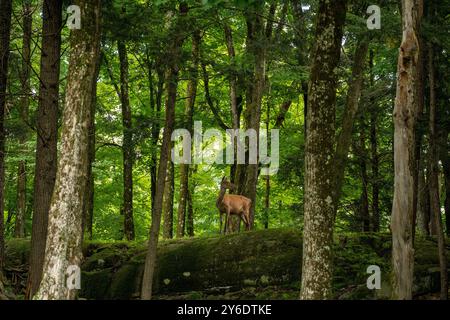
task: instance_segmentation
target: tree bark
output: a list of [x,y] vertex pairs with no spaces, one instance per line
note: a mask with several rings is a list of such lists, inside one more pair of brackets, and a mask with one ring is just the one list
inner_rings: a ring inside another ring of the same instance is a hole
[[[256,151],[259,152],[259,140],[262,100],[265,87],[266,73],[266,59],[268,43],[270,33],[264,31],[271,27],[265,27],[262,18],[264,11],[264,2],[260,3],[255,3],[246,14],[247,28],[247,50],[249,55],[252,59],[252,75],[247,79],[246,108],[244,112],[245,128],[255,130],[257,139],[257,146]],[[258,167],[259,157],[257,156],[256,164],[251,164],[247,162],[245,168],[245,180],[238,183],[238,188],[244,191],[241,193],[251,200],[250,215],[250,228],[253,228],[255,218],[256,194],[258,179]],[[273,24],[268,18],[267,24]]]
[[173,231],[174,195],[174,165],[170,160],[168,164],[163,200],[163,213],[164,217],[163,222],[163,239],[173,239]]
[[[444,206],[446,218],[446,231],[447,237],[450,237],[450,158],[447,153],[447,150],[445,150],[445,154],[442,158],[443,169],[444,173],[445,197]],[[447,146],[447,144],[444,145]]]
[[[22,95],[20,103],[20,111],[21,117],[24,123],[20,138],[21,149],[24,153],[26,150],[26,142],[29,135],[27,125],[28,121],[29,109],[30,81],[31,51],[32,14],[31,2],[25,1],[22,6],[23,8],[23,30],[22,53],[22,68],[20,72],[20,78],[22,90]],[[26,164],[25,160],[20,160],[18,166],[17,191],[17,205],[15,227],[14,234],[16,238],[21,238],[25,237],[26,200],[26,184],[27,178],[26,173]]]
[[[370,141],[371,149],[372,185],[372,231],[377,233],[380,229],[380,218],[379,199],[379,165],[378,142],[378,132],[377,128],[378,124],[378,118],[377,114],[378,110],[376,100],[373,96],[370,99]],[[374,53],[371,49],[369,56],[370,80],[370,86],[374,91],[374,87],[375,81],[373,72],[374,60]]]
[[52,198],[49,214],[48,234],[45,255],[42,281],[35,297],[37,299],[53,300],[74,299],[76,295],[76,290],[67,287],[67,274],[69,265],[79,267],[82,257],[81,246],[83,238],[82,229],[82,209],[85,193],[87,171],[89,131],[88,130],[91,116],[92,91],[94,87],[95,71],[100,49],[100,24],[101,4],[100,0],[79,0],[74,3],[79,6],[83,13],[83,28],[71,30],[70,41],[71,50],[67,83],[61,140],[61,152],[59,160],[54,192]]
[[419,171],[420,169],[418,180],[419,178],[418,185],[418,197],[417,218],[418,228],[422,235],[430,236],[430,202],[428,182],[425,179],[424,164],[423,166],[424,160],[422,156],[419,163]]
[[62,6],[61,0],[45,0],[43,4],[43,22],[40,70],[40,87],[36,126],[37,138],[34,184],[34,201],[32,226],[30,266],[26,298],[31,298],[37,290],[41,279],[46,244],[49,209],[56,177],[57,155],[58,116],[59,94],[59,81],[61,46]]
[[393,298],[402,300],[407,299],[412,299],[412,289],[414,258],[413,238],[414,204],[414,173],[416,165],[415,160],[415,130],[418,104],[417,71],[419,56],[419,45],[416,27],[418,24],[417,3],[422,0],[402,0],[403,34],[399,52],[397,76],[397,91],[393,116],[394,120],[394,166],[395,170],[394,187],[394,195],[391,220],[391,228],[393,240]]
[[352,69],[352,75],[349,84],[346,100],[346,104],[343,117],[342,128],[337,140],[337,144],[334,159],[335,167],[333,171],[333,174],[336,192],[333,200],[334,202],[335,215],[338,208],[344,177],[350,145],[352,141],[352,133],[355,120],[359,107],[359,102],[361,95],[362,86],[364,78],[364,73],[366,60],[368,49],[368,43],[367,39],[360,39],[355,50],[354,59],[354,63]]
[[104,54],[100,53],[96,65],[92,92],[91,115],[88,129],[89,133],[88,148],[88,164],[87,172],[88,174],[86,184],[86,191],[85,200],[83,204],[83,233],[88,240],[92,240],[93,236],[93,225],[94,203],[94,185],[93,164],[95,161],[96,150],[95,145],[96,141],[95,136],[96,129],[95,124],[95,114],[97,99],[97,81],[99,76],[101,61]]
[[438,142],[436,124],[437,107],[436,98],[434,60],[434,56],[432,44],[430,42],[428,52],[428,66],[430,95],[430,111],[429,109],[430,116],[429,120],[430,136],[429,141],[430,145],[429,160],[430,172],[429,176],[430,206],[435,223],[438,243],[438,247],[440,268],[440,280],[441,284],[440,299],[443,300],[448,300],[448,275],[447,268],[446,247],[441,217],[441,211],[439,189],[439,165]]
[[189,8],[184,2],[180,4],[180,12],[170,33],[172,38],[169,44],[167,54],[169,55],[166,79],[167,98],[166,105],[166,117],[158,171],[158,178],[155,195],[155,202],[152,211],[152,221],[150,229],[150,235],[145,264],[141,292],[141,299],[146,300],[150,300],[152,296],[153,277],[156,263],[156,253],[159,237],[163,197],[166,177],[166,172],[169,159],[171,140],[171,136],[174,126],[175,110],[177,91],[179,67],[181,56],[182,46],[184,41],[185,23],[185,17]]
[[363,232],[367,232],[371,231],[370,228],[370,215],[369,210],[368,187],[368,180],[367,167],[366,156],[367,152],[366,148],[365,125],[364,121],[362,121],[360,136],[359,154],[359,158],[361,174],[361,182],[362,186],[360,208],[361,230]]
[[118,40],[118,48],[120,64],[120,95],[122,110],[123,138],[122,148],[123,164],[123,207],[122,207],[124,218],[124,236],[126,240],[134,240],[135,236],[133,217],[133,178],[132,174],[133,168],[133,160],[134,156],[132,136],[132,119],[129,96],[129,71],[126,45],[122,40]]
[[4,265],[4,254],[5,250],[4,235],[4,215],[5,165],[5,134],[4,121],[6,102],[6,98],[8,71],[9,51],[11,26],[12,0],[0,0],[0,287],[2,284],[3,278],[2,274]]
[[[185,127],[193,137],[193,115],[197,92],[198,77],[199,55],[200,35],[199,31],[195,31],[192,40],[192,64],[189,73],[190,78],[187,85],[187,98],[185,108]],[[180,238],[185,236],[186,213],[187,201],[189,190],[189,174],[190,168],[189,164],[180,164],[180,188],[178,206],[178,212],[177,237]]]
[[336,69],[340,58],[340,51],[346,14],[347,1],[343,0],[332,1],[320,0],[318,9],[316,29],[316,43],[312,53],[312,63],[308,94],[307,132],[305,152],[306,156],[305,163],[304,232],[302,277],[300,299],[325,299],[331,297],[332,262],[332,249],[335,207],[333,199],[335,198],[335,185],[332,178],[334,174],[334,140],[329,138],[335,136],[335,111],[337,79]]

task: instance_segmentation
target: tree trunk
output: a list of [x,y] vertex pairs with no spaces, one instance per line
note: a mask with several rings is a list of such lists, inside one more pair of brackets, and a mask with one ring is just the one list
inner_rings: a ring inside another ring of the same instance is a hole
[[156,106],[153,97],[153,81],[151,73],[151,69],[149,67],[149,78],[151,95],[152,115],[153,120],[152,127],[152,135],[151,140],[154,147],[151,153],[150,176],[151,174],[151,205],[152,211],[154,205],[155,199],[157,179],[157,146],[159,138],[160,128],[160,120],[162,103],[162,99],[164,87],[164,73],[163,69],[159,63],[156,68],[157,72],[158,80],[156,94]]
[[[24,125],[20,137],[21,151],[26,153],[26,142],[29,135],[27,125],[28,121],[29,109],[30,81],[31,51],[32,16],[31,2],[25,1],[22,6],[23,8],[23,30],[22,53],[22,68],[20,74],[20,78],[22,90],[22,95],[20,105],[20,112]],[[26,198],[26,183],[27,179],[26,174],[26,164],[25,160],[20,160],[18,166],[17,191],[17,205],[15,227],[14,234],[16,238],[21,238],[25,237]]]
[[312,63],[308,94],[307,133],[305,151],[305,188],[303,261],[300,299],[325,299],[331,297],[332,261],[332,248],[335,207],[333,201],[335,197],[335,185],[332,178],[334,174],[335,167],[332,160],[334,156],[334,140],[329,138],[335,136],[335,113],[337,78],[336,69],[339,62],[341,43],[346,14],[347,1],[343,0],[332,1],[320,0],[318,9],[316,29],[316,43],[312,55]]
[[164,217],[163,222],[164,222],[163,227],[163,239],[173,239],[173,217],[174,209],[173,211],[174,203],[174,165],[170,160],[168,164],[163,200],[163,213]]
[[[260,3],[256,3],[246,15],[247,25],[247,46],[248,53],[252,58],[253,67],[252,74],[247,81],[247,100],[245,112],[245,128],[256,131],[257,143],[256,151],[259,152],[259,138],[261,114],[261,109],[262,99],[265,87],[266,71],[266,60],[268,41],[267,33],[265,31],[262,16],[264,12],[264,2]],[[256,196],[258,177],[258,164],[259,158],[256,154],[256,164],[249,163],[250,157],[247,158],[245,169],[245,178],[243,186],[237,186],[243,190],[244,195],[252,201],[250,209],[250,228],[253,228],[255,218]],[[273,22],[268,20],[268,24]]]
[[194,186],[190,186],[187,196],[187,222],[186,227],[187,235],[190,237],[194,237],[194,215],[193,204],[192,195],[194,191]]
[[[443,165],[445,190],[445,197],[444,206],[446,218],[446,231],[447,237],[450,237],[450,158],[448,155],[446,149],[445,151],[445,155],[441,158],[444,158],[441,160]],[[447,146],[447,144],[444,145]]]
[[[379,165],[378,142],[378,132],[377,128],[378,124],[378,119],[377,112],[378,110],[376,100],[374,96],[371,96],[370,101],[370,138],[371,152],[372,182],[372,231],[377,233],[380,229],[380,220],[379,197]],[[374,83],[375,81],[373,72],[374,58],[374,53],[371,49],[369,56],[370,78],[370,86],[374,91]]]
[[391,220],[391,228],[393,240],[393,299],[412,299],[412,289],[414,258],[413,238],[414,204],[414,173],[416,165],[415,160],[415,130],[418,104],[417,71],[419,56],[419,45],[416,27],[418,25],[417,2],[422,0],[402,0],[403,34],[402,41],[399,52],[397,78],[397,91],[393,116],[394,120],[394,166],[395,170],[394,187],[394,195]]
[[96,65],[100,50],[100,21],[101,5],[100,0],[80,0],[75,2],[81,9],[83,13],[83,28],[71,31],[70,44],[71,50],[69,66],[61,140],[61,153],[58,165],[57,177],[49,213],[48,233],[42,280],[35,299],[74,299],[77,291],[67,287],[67,273],[69,267],[74,266],[79,267],[82,257],[81,246],[83,237],[82,230],[82,209],[85,192],[87,172],[89,128],[91,113],[92,93],[94,86]]
[[352,141],[352,134],[354,123],[359,107],[359,102],[361,95],[362,86],[364,78],[364,73],[366,60],[368,49],[368,41],[365,39],[360,39],[357,45],[354,56],[354,62],[352,70],[352,76],[349,82],[349,88],[347,93],[346,102],[343,118],[342,129],[337,140],[336,151],[334,157],[334,162],[335,166],[333,173],[336,193],[333,200],[334,202],[335,215],[338,208],[344,177],[350,145]]
[[167,53],[170,57],[169,62],[166,79],[167,96],[166,107],[166,118],[162,144],[161,149],[157,183],[155,195],[155,202],[152,211],[152,221],[150,229],[150,235],[142,282],[141,299],[146,300],[150,300],[152,296],[153,275],[156,263],[156,253],[159,237],[164,187],[165,187],[166,173],[169,158],[171,142],[171,136],[174,126],[175,110],[178,80],[179,66],[184,38],[185,26],[185,19],[188,9],[186,3],[181,3],[179,15],[170,33],[173,38],[170,42]]
[[62,2],[57,0],[45,0],[43,4],[43,25],[41,50],[40,87],[36,127],[37,135],[36,160],[34,182],[34,201],[32,226],[30,266],[26,298],[31,298],[37,290],[41,280],[45,249],[46,245],[49,208],[56,178],[57,156],[58,117],[59,93],[59,81],[61,46],[62,6]]
[[418,197],[417,218],[418,226],[419,230],[422,234],[427,236],[430,235],[430,201],[428,183],[425,179],[425,174],[423,165],[424,161],[423,157],[421,157],[419,165],[419,170],[420,170],[418,179]]
[[430,42],[428,52],[428,65],[430,94],[430,120],[429,118],[430,136],[429,140],[430,146],[429,158],[430,164],[429,184],[430,198],[430,207],[435,221],[438,245],[440,268],[440,277],[441,287],[440,296],[441,300],[448,300],[448,282],[447,263],[445,241],[441,217],[441,212],[439,190],[439,161],[437,140],[436,117],[437,113],[435,81],[434,56],[432,44]]
[[[193,115],[197,91],[198,77],[199,55],[200,33],[196,30],[193,35],[192,44],[192,63],[189,76],[190,78],[187,87],[187,98],[185,108],[185,121],[186,128],[193,137]],[[180,164],[180,188],[178,206],[178,211],[177,238],[184,237],[185,233],[186,213],[187,201],[189,190],[189,164]]]
[[88,151],[88,164],[87,172],[88,174],[86,184],[86,191],[85,200],[83,204],[83,233],[88,240],[92,240],[93,236],[93,225],[94,203],[94,185],[93,164],[95,161],[96,150],[95,145],[95,134],[96,130],[95,123],[95,114],[97,99],[97,81],[99,76],[101,61],[103,56],[100,52],[96,65],[92,92],[91,115],[88,130],[89,130]]
[[366,148],[365,125],[363,118],[361,122],[360,135],[360,139],[358,149],[357,147],[361,176],[361,180],[362,188],[360,200],[360,213],[361,231],[364,232],[370,232],[370,215],[369,210],[368,187],[368,182],[367,165],[366,158],[367,152]]
[[134,240],[135,236],[133,217],[133,179],[132,175],[134,154],[132,136],[132,120],[129,96],[129,71],[126,45],[122,40],[118,40],[118,48],[120,64],[120,95],[122,110],[123,136],[122,150],[123,160],[123,203],[124,227],[124,235],[126,240]]
[[12,0],[0,0],[0,285],[1,287],[3,278],[2,274],[4,263],[4,214],[5,166],[5,136],[4,121],[6,101],[6,93],[8,73],[9,50],[11,26]]

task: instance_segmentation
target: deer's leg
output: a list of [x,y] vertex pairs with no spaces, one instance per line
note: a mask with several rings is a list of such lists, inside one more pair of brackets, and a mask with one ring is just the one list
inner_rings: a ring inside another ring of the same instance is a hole
[[220,213],[220,223],[219,230],[219,234],[222,234],[223,217],[223,215],[220,211],[219,215]]
[[229,232],[230,222],[231,218],[230,220],[230,214],[229,210],[227,210],[226,215],[225,230],[225,234],[228,234]]

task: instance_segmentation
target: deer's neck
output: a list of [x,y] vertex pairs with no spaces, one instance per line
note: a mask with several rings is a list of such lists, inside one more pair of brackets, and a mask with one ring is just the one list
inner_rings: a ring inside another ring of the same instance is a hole
[[219,193],[219,194],[218,198],[216,202],[216,206],[219,207],[223,200],[226,190],[227,189],[221,189]]

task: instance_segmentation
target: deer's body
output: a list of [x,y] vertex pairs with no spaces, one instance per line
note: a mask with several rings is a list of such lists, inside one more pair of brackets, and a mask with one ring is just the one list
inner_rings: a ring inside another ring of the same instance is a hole
[[220,228],[222,233],[222,226],[223,214],[226,214],[225,227],[225,233],[229,226],[230,218],[231,215],[235,215],[239,216],[246,226],[246,230],[250,230],[250,214],[251,200],[246,197],[240,195],[226,194],[226,189],[233,189],[234,185],[227,181],[226,178],[222,178],[221,187],[218,200],[217,199],[216,205],[219,210],[220,214]]

